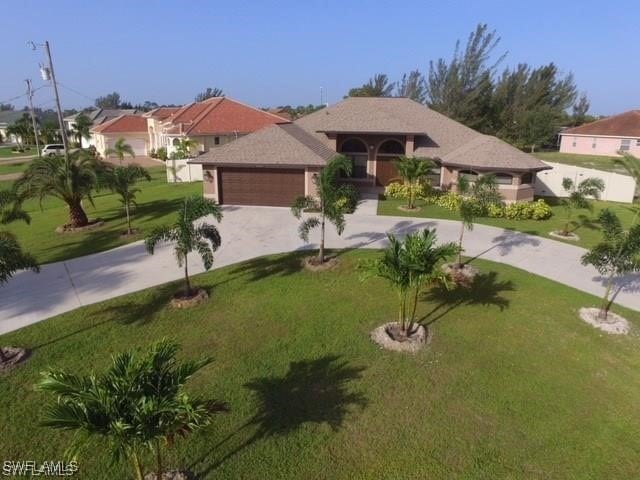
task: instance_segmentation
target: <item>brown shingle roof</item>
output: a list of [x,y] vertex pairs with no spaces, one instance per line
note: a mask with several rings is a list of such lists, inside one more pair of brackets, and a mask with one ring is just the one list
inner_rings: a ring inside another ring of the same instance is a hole
[[219,147],[214,148],[196,158],[192,163],[267,165],[275,165],[324,166],[329,159],[335,156],[335,152],[297,125],[289,123],[285,124],[273,125]]
[[564,130],[561,135],[571,134],[586,135],[597,135],[621,137],[640,137],[640,110],[632,110],[576,127]]
[[118,117],[103,123],[91,129],[92,132],[99,133],[147,133],[147,118],[137,115],[122,115]]

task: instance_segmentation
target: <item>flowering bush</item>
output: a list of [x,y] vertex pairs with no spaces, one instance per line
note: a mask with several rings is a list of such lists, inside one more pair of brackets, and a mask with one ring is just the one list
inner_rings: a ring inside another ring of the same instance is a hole
[[490,204],[487,209],[487,215],[492,218],[500,218],[505,216],[505,207],[504,205],[496,204]]
[[456,193],[452,192],[448,192],[444,194],[437,197],[435,201],[435,204],[448,210],[453,211],[457,211],[459,208],[462,201],[462,196]]
[[552,214],[551,208],[544,200],[540,199],[534,202],[517,202],[506,206],[504,210],[504,217],[509,219],[522,220],[528,219],[543,220],[550,218]]
[[538,199],[538,200],[532,203],[533,207],[532,218],[536,220],[545,220],[549,218],[554,214],[550,206],[542,199]]
[[403,184],[394,182],[386,186],[384,193],[386,197],[397,199],[408,199],[412,188],[414,189],[414,193],[416,198],[422,199],[426,196],[427,190],[422,184],[418,184],[413,186],[408,184]]

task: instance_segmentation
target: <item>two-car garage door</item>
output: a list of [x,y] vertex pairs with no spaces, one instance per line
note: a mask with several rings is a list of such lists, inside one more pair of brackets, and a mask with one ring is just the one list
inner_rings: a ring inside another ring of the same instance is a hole
[[218,167],[219,203],[233,205],[290,206],[296,198],[305,194],[304,176],[304,169],[277,168]]

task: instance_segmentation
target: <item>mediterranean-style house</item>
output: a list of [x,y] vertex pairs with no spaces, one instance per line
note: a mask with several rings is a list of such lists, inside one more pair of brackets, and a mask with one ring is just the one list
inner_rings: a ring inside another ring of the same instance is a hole
[[533,200],[536,172],[551,168],[534,157],[492,136],[484,135],[407,98],[380,98],[352,97],[291,122],[278,123],[203,154],[190,162],[203,165],[204,195],[225,204],[289,206],[297,196],[315,194],[314,176],[337,153],[347,155],[353,161],[353,175],[347,180],[363,191],[378,192],[398,176],[393,160],[401,155],[433,158],[439,167],[432,174],[432,184],[444,190],[455,190],[459,176],[464,175],[472,180],[480,175],[491,173],[495,175],[505,202]]
[[162,107],[148,112],[145,116],[147,120],[150,149],[156,150],[161,147],[167,148],[167,153],[171,154],[182,138],[188,138],[197,142],[198,146],[198,152],[207,152],[210,148],[223,145],[262,128],[274,124],[288,122],[286,118],[252,107],[226,97],[213,97],[201,102],[196,102],[177,108],[170,108]]
[[125,142],[131,146],[136,156],[144,156],[149,154],[149,136],[147,130],[147,119],[139,115],[122,115],[91,128],[93,142],[97,152],[104,156],[107,150],[113,147],[119,138],[124,138]]
[[[92,128],[114,119],[123,115],[140,115],[139,111],[135,109],[111,109],[97,108],[87,112],[81,112],[65,117],[63,120],[66,132],[71,132],[75,127],[75,121],[78,116],[82,114],[89,118],[92,123]],[[93,134],[88,138],[82,138],[81,145],[82,148],[87,148],[91,146],[96,146],[96,140]]]
[[640,157],[640,110],[632,110],[621,114],[609,117],[576,127],[567,129],[560,133],[560,153],[572,153],[588,155],[597,155],[618,156],[622,153],[629,153]]

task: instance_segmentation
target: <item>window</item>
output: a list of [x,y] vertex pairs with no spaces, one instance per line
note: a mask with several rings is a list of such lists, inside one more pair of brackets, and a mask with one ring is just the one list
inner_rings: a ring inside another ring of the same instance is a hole
[[176,138],[173,139],[172,144],[174,146],[179,146],[180,144],[180,139],[176,137]]
[[629,139],[622,139],[621,141],[620,150],[623,151],[629,151],[630,149],[631,144],[631,140]]
[[478,173],[470,170],[460,170],[458,176],[466,178],[469,182],[474,182],[476,181],[478,177]]
[[351,159],[353,167],[352,170],[351,178],[367,178],[368,149],[365,143],[358,139],[352,138],[353,139],[348,139],[343,142],[340,148],[340,153],[343,153],[347,157]]
[[524,184],[532,184],[533,182],[533,174],[530,172],[523,174],[521,178],[521,183]]
[[400,142],[396,140],[387,140],[380,145],[378,150],[378,154],[385,155],[403,155],[405,152],[404,146]]
[[214,137],[214,145],[219,145],[220,143],[220,137],[216,137],[218,136]]
[[572,140],[572,147],[576,147],[576,137],[573,137]]
[[428,173],[427,178],[429,182],[432,187],[439,187],[441,182],[441,169],[443,169],[439,166],[437,166],[431,169],[430,168],[429,175]]
[[511,185],[513,182],[513,176],[509,174],[505,173],[496,173],[495,176],[496,183],[500,185]]
[[597,140],[596,138],[592,138],[592,145],[591,143],[592,149],[595,149],[597,145]]
[[636,146],[640,146],[640,139],[637,139],[636,142]]

